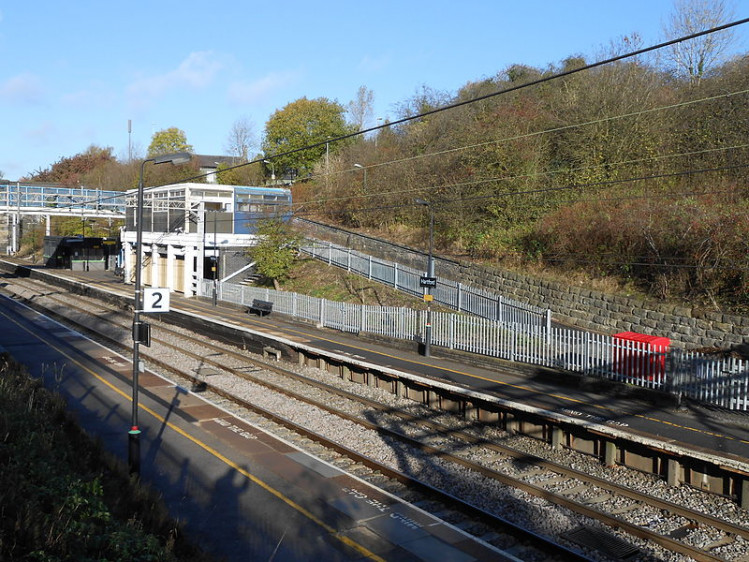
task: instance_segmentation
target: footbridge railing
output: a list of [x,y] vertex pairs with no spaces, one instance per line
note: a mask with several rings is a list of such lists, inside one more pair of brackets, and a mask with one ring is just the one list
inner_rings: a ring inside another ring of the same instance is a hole
[[83,188],[68,188],[26,184],[18,182],[10,182],[0,185],[0,212],[13,212],[22,214],[79,215],[119,218],[125,218],[125,192]]

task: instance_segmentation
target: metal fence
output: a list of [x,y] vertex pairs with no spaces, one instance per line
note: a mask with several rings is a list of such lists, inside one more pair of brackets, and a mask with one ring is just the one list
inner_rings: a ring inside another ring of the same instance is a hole
[[[683,396],[728,409],[749,411],[749,361],[732,358],[722,358],[634,341],[627,341],[600,334],[513,322],[503,322],[456,313],[432,312],[432,345],[514,361],[561,369],[613,380]],[[426,312],[403,308],[373,306],[334,302],[288,292],[223,283],[219,287],[218,299],[249,306],[254,298],[273,302],[273,311],[309,321],[321,326],[352,333],[371,333],[402,340],[421,341],[425,332]],[[201,294],[211,294],[213,286],[211,281],[202,281]]]
[[[551,328],[551,311],[503,297],[478,288],[447,279],[438,278],[436,287],[431,290],[435,302],[452,309],[496,321],[518,323]],[[351,249],[328,243],[315,242],[302,245],[301,252],[331,265],[339,267],[415,296],[422,296],[424,291],[420,284],[420,280],[424,273],[397,263],[378,259]]]

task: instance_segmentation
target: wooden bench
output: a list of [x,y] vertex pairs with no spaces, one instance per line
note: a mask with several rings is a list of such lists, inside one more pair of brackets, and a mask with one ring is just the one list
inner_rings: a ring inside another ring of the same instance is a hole
[[271,313],[272,311],[273,303],[269,301],[265,301],[257,299],[253,299],[252,303],[249,307],[247,311],[248,313],[257,312],[258,316],[263,316]]

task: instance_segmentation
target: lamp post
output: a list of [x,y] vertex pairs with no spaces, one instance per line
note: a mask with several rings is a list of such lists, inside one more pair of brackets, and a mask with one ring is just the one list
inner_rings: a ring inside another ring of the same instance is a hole
[[355,163],[353,167],[364,170],[363,171],[363,187],[365,195],[367,194],[367,168],[361,164]]
[[134,314],[132,331],[133,339],[132,386],[132,402],[131,425],[129,432],[128,462],[130,474],[140,475],[140,431],[138,423],[138,382],[139,374],[142,369],[139,354],[139,346],[141,342],[149,343],[149,326],[139,320],[143,307],[142,274],[141,270],[142,264],[143,217],[144,195],[144,171],[146,162],[151,162],[155,165],[169,163],[176,165],[188,162],[191,157],[189,153],[181,152],[177,153],[160,155],[143,161],[140,168],[136,209],[136,245]]
[[214,248],[213,265],[212,269],[213,283],[213,306],[216,307],[217,305],[217,281],[218,267],[217,244],[217,231],[216,222],[217,220],[216,215],[217,211],[214,211],[213,216],[213,228]]
[[328,136],[325,144],[326,146],[325,172],[325,183],[326,189],[328,188],[329,180],[329,142],[331,137],[329,136]]
[[429,357],[431,353],[432,326],[431,319],[432,285],[434,281],[433,239],[434,221],[434,212],[431,203],[422,199],[416,199],[415,202],[419,205],[427,206],[430,215],[429,230],[429,248],[427,268],[427,278],[430,280],[426,286],[425,300],[427,303],[427,314],[425,331],[424,356]]
[[274,183],[275,181],[275,169],[274,164],[272,161],[265,159],[262,162],[270,165],[272,170],[271,179]]

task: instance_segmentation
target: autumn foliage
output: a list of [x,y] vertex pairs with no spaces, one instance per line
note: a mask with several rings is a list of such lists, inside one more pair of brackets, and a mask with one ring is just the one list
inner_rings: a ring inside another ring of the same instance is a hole
[[[544,70],[515,64],[494,77],[467,84],[453,96],[425,89],[402,107],[399,124],[337,152],[327,168],[320,164],[312,181],[294,194],[304,214],[352,228],[363,228],[424,246],[428,215],[413,200],[428,199],[434,208],[437,251],[511,266],[556,271],[559,277],[571,271],[605,277],[658,298],[680,298],[713,306],[744,307],[749,305],[747,246],[749,236],[746,125],[749,118],[749,57],[744,55],[715,68],[697,81],[679,78],[655,61],[627,60],[547,81],[543,79],[583,67],[587,61],[576,56]],[[431,111],[445,105],[459,105],[446,111]],[[355,162],[367,168],[365,176]]]

